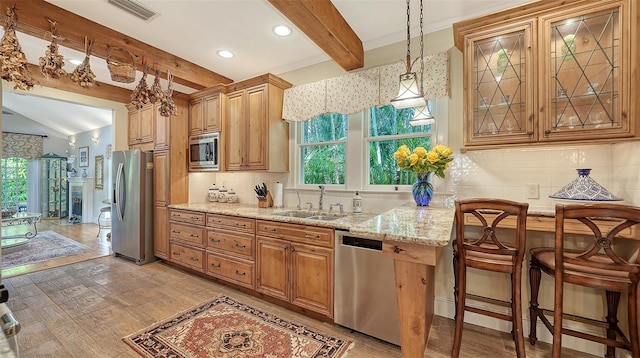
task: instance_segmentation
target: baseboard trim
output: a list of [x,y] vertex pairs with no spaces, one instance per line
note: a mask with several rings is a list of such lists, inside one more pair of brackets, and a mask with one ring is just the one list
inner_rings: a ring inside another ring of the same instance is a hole
[[[606,352],[604,345],[570,336],[564,335],[562,341],[562,346],[568,348],[578,351],[599,356],[603,356]],[[511,332],[511,325],[509,322],[494,318],[469,312],[465,312],[465,322],[504,332]],[[453,319],[455,314],[455,302],[451,299],[436,297],[435,302],[434,313],[439,316]],[[538,319],[537,328],[538,341],[551,344],[552,340],[552,335]],[[474,307],[489,309],[506,314],[510,313],[507,308],[490,305],[482,302],[468,301],[467,304]],[[575,322],[565,322],[565,327],[595,334],[600,334],[589,326]],[[530,324],[530,320],[528,314],[528,308],[523,307],[523,312],[525,312],[523,319],[523,328],[525,332],[525,339],[528,345],[528,336]],[[631,352],[617,348],[616,353],[617,358],[631,358]]]

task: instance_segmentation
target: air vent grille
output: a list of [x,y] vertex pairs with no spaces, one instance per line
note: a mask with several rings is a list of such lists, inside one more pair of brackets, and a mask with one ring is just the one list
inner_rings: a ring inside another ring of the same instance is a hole
[[138,2],[130,0],[106,0],[111,4],[130,14],[139,18],[145,21],[147,21],[151,19],[157,15],[157,13]]

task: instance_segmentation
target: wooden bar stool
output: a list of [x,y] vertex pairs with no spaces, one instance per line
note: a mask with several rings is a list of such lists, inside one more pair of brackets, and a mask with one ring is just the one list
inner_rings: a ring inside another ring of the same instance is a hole
[[[555,248],[531,248],[530,282],[531,290],[530,316],[531,320],[530,343],[535,344],[537,340],[536,327],[538,317],[553,334],[553,358],[559,358],[561,354],[561,343],[563,334],[597,342],[607,345],[606,358],[615,358],[615,348],[622,348],[630,350],[634,358],[640,358],[638,326],[638,282],[640,278],[640,258],[631,259],[618,256],[624,251],[630,255],[640,247],[640,242],[635,244],[635,249],[615,250],[617,245],[623,242],[618,235],[622,231],[628,231],[640,222],[640,208],[630,206],[611,204],[593,204],[589,205],[556,205]],[[607,315],[605,322],[571,315],[571,319],[606,327],[606,338],[565,328],[562,324],[563,312],[563,285],[569,283],[606,291]],[[555,278],[554,310],[550,311],[539,308],[538,297],[541,278],[541,271]],[[628,293],[629,339],[618,326],[617,311],[622,292]],[[568,224],[575,229],[579,226],[589,232],[589,236],[565,235],[565,228]],[[608,225],[598,225],[592,220],[597,218],[600,223],[605,217]],[[553,315],[553,325],[544,314]]]
[[[513,323],[512,336],[515,342],[517,357],[525,358],[524,340],[522,324],[521,289],[522,264],[525,252],[526,236],[526,225],[528,204],[500,199],[490,199],[480,198],[459,201],[455,203],[456,236],[453,248],[453,260],[455,281],[454,294],[456,304],[455,327],[453,344],[452,357],[457,358],[461,350],[462,334],[464,319],[464,312],[467,311],[509,321]],[[466,277],[467,267],[496,272],[510,273],[511,287],[511,301],[507,302],[466,293]],[[508,315],[466,305],[467,298],[510,307],[512,313]],[[505,240],[499,239],[495,229],[504,219],[515,220],[516,226],[515,234],[511,231],[505,231],[503,236],[509,236]],[[465,234],[465,223],[478,224],[483,228],[479,234]]]

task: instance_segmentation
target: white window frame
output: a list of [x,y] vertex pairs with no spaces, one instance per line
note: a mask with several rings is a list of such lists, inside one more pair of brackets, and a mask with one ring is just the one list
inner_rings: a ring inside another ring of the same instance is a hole
[[[396,186],[386,185],[368,185],[369,169],[368,146],[371,140],[380,137],[369,137],[369,110],[347,115],[347,130],[345,164],[345,184],[323,184],[328,189],[334,191],[353,191],[357,190],[365,192],[387,192],[391,190],[401,192],[407,192],[411,190],[411,185],[400,185]],[[290,159],[291,167],[289,177],[289,187],[296,189],[318,189],[318,184],[302,184],[301,152],[303,147],[318,145],[318,143],[301,143],[303,138],[302,131],[303,126],[301,122],[290,125]],[[432,137],[431,142],[433,146],[442,143],[446,143],[448,136],[448,98],[432,100],[432,112],[436,118],[436,124],[432,125],[433,131],[424,135]],[[410,137],[410,135],[387,136],[385,139],[403,138]],[[330,142],[322,142],[322,145],[341,144],[343,141],[332,141]]]

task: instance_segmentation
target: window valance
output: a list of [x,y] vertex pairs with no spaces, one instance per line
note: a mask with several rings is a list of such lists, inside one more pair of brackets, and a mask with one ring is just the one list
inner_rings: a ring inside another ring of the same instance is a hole
[[40,135],[23,134],[2,132],[2,157],[4,158],[17,157],[29,160],[39,159],[43,153],[43,137]]
[[[309,120],[323,113],[336,113],[347,114],[359,112],[369,107],[389,104],[391,100],[397,95],[399,78],[406,70],[405,63],[398,62],[393,64],[377,67],[290,88],[284,91],[283,118],[292,122]],[[448,79],[448,52],[424,56],[425,68],[423,85],[426,99],[432,99],[447,96],[449,92]]]

